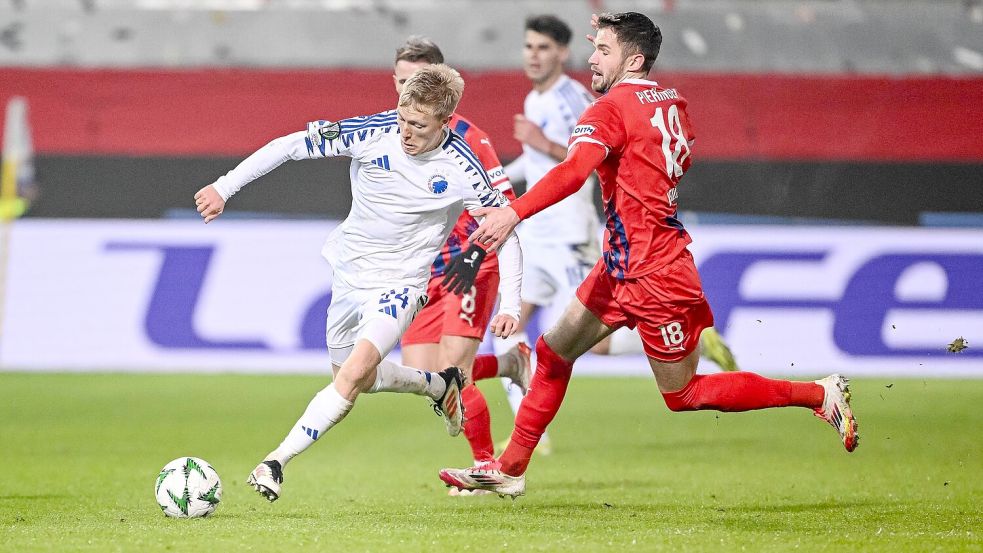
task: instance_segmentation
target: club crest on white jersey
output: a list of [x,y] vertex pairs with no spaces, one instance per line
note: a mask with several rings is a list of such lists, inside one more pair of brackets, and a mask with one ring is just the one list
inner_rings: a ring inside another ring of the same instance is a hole
[[438,173],[430,177],[428,181],[428,187],[431,192],[438,195],[442,194],[447,191],[449,184],[447,178],[443,175]]

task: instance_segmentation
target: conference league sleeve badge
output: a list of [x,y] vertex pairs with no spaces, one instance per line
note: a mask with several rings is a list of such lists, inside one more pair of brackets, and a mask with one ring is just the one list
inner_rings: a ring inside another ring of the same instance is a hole
[[307,133],[308,137],[312,144],[319,146],[326,140],[331,141],[337,139],[340,135],[340,123],[321,120],[308,123]]

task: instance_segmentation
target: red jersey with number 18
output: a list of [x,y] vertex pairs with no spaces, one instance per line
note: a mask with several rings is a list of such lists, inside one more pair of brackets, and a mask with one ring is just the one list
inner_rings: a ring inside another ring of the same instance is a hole
[[687,101],[674,89],[662,87],[655,82],[641,79],[628,79],[614,86],[583,113],[570,138],[570,146],[582,142],[598,143],[607,150],[607,156],[597,170],[600,179],[604,211],[607,218],[603,259],[609,275],[620,280],[641,277],[665,266],[677,258],[691,240],[677,216],[677,184],[691,163],[691,146],[695,137],[686,112]]

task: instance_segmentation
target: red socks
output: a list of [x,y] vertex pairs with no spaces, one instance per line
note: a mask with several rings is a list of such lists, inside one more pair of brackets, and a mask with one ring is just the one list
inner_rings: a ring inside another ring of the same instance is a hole
[[489,461],[494,459],[494,445],[491,433],[491,426],[490,415],[486,400],[476,386],[472,384],[465,387],[461,393],[466,415],[466,421],[463,428],[463,432],[472,450],[473,458],[477,461]]
[[475,357],[472,370],[472,380],[475,382],[487,379],[498,377],[498,362],[497,357],[493,354],[482,354]]
[[573,363],[558,356],[540,336],[536,343],[537,365],[528,394],[524,398],[515,419],[515,427],[508,446],[500,458],[503,473],[517,477],[524,473],[534,450],[547,426],[553,419],[559,408],[565,394],[572,372]]
[[797,406],[812,408],[822,407],[825,392],[823,387],[813,382],[798,382],[769,379],[751,372],[727,372],[708,375],[696,375],[682,390],[662,394],[666,404],[671,411],[684,411],[709,409],[736,412],[774,407]]

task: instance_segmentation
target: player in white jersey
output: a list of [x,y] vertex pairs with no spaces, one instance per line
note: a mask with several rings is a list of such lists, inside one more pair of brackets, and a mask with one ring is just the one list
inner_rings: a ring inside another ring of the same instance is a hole
[[[198,210],[208,223],[223,212],[226,201],[246,184],[290,160],[346,156],[351,158],[352,211],[330,236],[322,252],[334,268],[332,304],[328,307],[326,336],[335,380],[316,395],[284,440],[251,473],[247,482],[272,502],[279,497],[285,464],[347,416],[359,394],[386,391],[427,395],[445,418],[450,435],[460,433],[463,415],[461,371],[453,367],[435,375],[384,360],[424,304],[431,265],[463,209],[508,205],[508,201],[490,185],[487,175],[466,142],[446,126],[464,91],[460,74],[443,64],[421,68],[405,83],[396,110],[338,121],[314,121],[304,130],[273,140],[224,176],[195,194]],[[491,326],[497,336],[508,337],[518,326],[521,255],[515,236],[499,252],[502,304]]]

